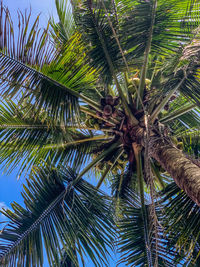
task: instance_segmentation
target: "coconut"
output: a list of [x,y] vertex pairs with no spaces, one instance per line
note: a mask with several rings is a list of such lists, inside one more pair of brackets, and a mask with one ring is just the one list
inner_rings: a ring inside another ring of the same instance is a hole
[[145,79],[145,83],[147,87],[149,87],[151,83],[151,80],[147,79]]
[[170,101],[172,101],[176,99],[176,95],[172,95],[170,99]]
[[132,85],[134,83],[138,88],[140,81],[140,79],[136,77],[131,77],[133,78],[128,79],[128,85]]
[[114,118],[118,118],[119,117],[119,113],[118,110],[115,109],[113,113],[112,114],[113,119]]
[[136,90],[135,91],[135,86],[131,84],[131,85],[128,86],[128,91],[129,93],[134,94]]
[[168,103],[164,106],[164,110],[168,111],[169,109],[169,103]]
[[111,116],[112,114],[112,106],[110,105],[106,105],[103,110],[103,114],[107,116]]

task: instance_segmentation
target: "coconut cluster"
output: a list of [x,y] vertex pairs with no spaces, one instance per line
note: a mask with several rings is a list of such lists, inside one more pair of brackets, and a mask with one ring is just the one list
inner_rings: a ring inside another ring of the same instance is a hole
[[[145,119],[143,107],[139,111],[136,107],[136,101],[137,89],[139,88],[140,80],[138,77],[131,77],[130,79],[126,78],[126,83],[127,87],[130,100],[129,105],[130,108],[138,121],[138,125],[132,125],[132,123],[126,115],[121,105],[121,101],[120,97],[113,97],[112,95],[108,95],[100,99],[100,104],[101,106],[100,111],[96,111],[96,118],[91,116],[87,116],[85,123],[88,127],[98,130],[108,128],[112,129],[108,133],[108,135],[112,135],[113,137],[112,141],[104,144],[95,151],[93,155],[94,158],[98,156],[101,152],[103,150],[112,143],[120,140],[123,145],[124,149],[124,153],[119,157],[117,161],[115,156],[109,154],[108,158],[105,158],[96,165],[96,170],[103,171],[110,166],[112,169],[112,173],[116,174],[120,171],[124,171],[129,161],[132,167],[135,163],[135,159],[134,154],[132,148],[132,143],[136,143],[142,146],[144,145]],[[143,105],[145,106],[149,104],[149,97],[152,93],[150,89],[151,81],[152,80],[146,79],[145,84],[143,99]],[[173,101],[177,97],[174,95],[170,98],[169,102]],[[152,134],[156,134],[153,129],[152,127]]]
[[[89,115],[88,114],[86,118],[85,125],[89,128],[94,128],[95,130],[99,130],[103,127],[113,127],[113,124],[110,124],[109,121],[110,118],[117,119],[118,119],[119,122],[123,116],[124,118],[124,114],[123,112],[119,110],[119,107],[121,102],[119,97],[114,97],[110,95],[108,95],[104,98],[101,98],[101,108],[102,112],[97,111],[96,114],[98,117],[98,119],[93,117]],[[107,122],[105,121],[106,119],[107,121]]]
[[[136,88],[139,88],[140,80],[140,79],[136,77],[132,77],[134,78],[127,79],[127,85],[129,93],[134,94],[136,93]],[[151,80],[147,79],[145,79],[145,86],[147,90],[149,89],[151,82]]]
[[119,110],[119,106],[121,102],[120,97],[114,97],[110,95],[108,95],[104,98],[101,98],[101,107],[103,112],[102,113],[98,112],[97,114],[103,118],[107,120],[111,118],[111,117],[115,119],[119,117],[123,117],[125,115],[120,111]]

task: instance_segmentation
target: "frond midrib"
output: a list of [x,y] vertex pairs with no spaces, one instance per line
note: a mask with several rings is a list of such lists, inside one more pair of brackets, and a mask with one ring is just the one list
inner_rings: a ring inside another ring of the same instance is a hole
[[0,261],[1,261],[15,249],[29,234],[39,227],[39,226],[42,222],[55,208],[59,202],[63,200],[66,196],[67,192],[71,189],[70,186],[72,184],[68,184],[68,186],[54,199],[42,213],[30,227],[17,239],[3,255],[0,255]]

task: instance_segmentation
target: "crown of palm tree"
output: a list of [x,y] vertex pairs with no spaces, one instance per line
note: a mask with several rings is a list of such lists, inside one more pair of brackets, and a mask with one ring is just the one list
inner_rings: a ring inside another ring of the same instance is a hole
[[[12,208],[0,211],[11,220],[0,232],[0,266],[42,266],[45,249],[50,266],[77,266],[85,264],[85,255],[89,256],[95,266],[109,266],[108,262],[110,250],[116,247],[121,257],[118,263],[131,266],[199,266],[199,231],[200,227],[199,212],[200,201],[199,122],[200,90],[199,69],[200,52],[199,29],[200,19],[199,0],[149,0],[97,0],[77,1],[55,0],[59,20],[58,24],[52,17],[44,30],[39,28],[39,15],[31,26],[30,21],[31,14],[19,14],[19,27],[17,35],[8,9],[1,2],[0,11],[0,93],[1,97],[0,112],[0,163],[8,172],[18,169],[21,176],[25,171],[29,174],[23,191],[24,207],[14,202]],[[104,193],[99,189],[104,181],[111,185],[110,195]],[[88,172],[97,177],[96,187],[86,181]]]

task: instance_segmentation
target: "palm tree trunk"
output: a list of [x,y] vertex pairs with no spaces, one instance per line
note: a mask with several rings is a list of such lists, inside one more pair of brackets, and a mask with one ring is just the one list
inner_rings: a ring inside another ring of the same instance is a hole
[[171,143],[167,140],[159,138],[152,137],[149,143],[149,149],[151,156],[157,160],[161,165],[172,177],[177,185],[199,206],[200,206],[200,168],[184,155],[182,151],[178,149]]

